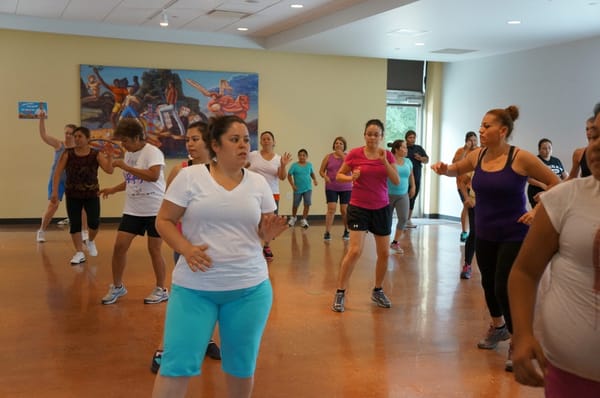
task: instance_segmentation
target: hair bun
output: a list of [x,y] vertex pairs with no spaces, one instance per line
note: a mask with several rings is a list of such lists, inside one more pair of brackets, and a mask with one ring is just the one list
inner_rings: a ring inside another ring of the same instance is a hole
[[519,116],[519,111],[518,107],[514,105],[510,105],[505,109],[506,113],[510,116],[513,121],[517,120]]

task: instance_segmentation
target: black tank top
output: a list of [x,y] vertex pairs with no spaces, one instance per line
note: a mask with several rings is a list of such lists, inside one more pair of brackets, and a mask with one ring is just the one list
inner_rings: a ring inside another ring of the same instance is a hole
[[581,177],[586,177],[591,175],[591,172],[587,163],[586,154],[586,152],[587,148],[586,148],[583,153],[581,158],[580,163]]
[[67,163],[65,168],[67,177],[65,187],[65,192],[67,196],[76,199],[89,199],[97,196],[99,191],[98,172],[99,165],[97,159],[98,151],[90,148],[89,154],[84,156],[77,156],[72,148],[67,150]]

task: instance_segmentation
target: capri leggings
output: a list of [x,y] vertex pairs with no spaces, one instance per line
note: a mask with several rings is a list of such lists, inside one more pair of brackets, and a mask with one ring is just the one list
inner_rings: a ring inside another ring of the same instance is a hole
[[476,253],[477,263],[481,273],[481,281],[485,296],[485,298],[491,317],[497,317],[504,316],[508,329],[512,334],[512,319],[510,315],[510,311],[507,288],[509,275],[522,243],[521,241],[515,242],[498,242],[476,239]]
[[69,220],[71,234],[81,232],[82,228],[82,209],[85,209],[89,229],[96,230],[99,228],[100,220],[100,201],[99,197],[88,198],[86,199],[71,198],[67,195],[66,200],[66,207]]
[[254,374],[260,343],[272,304],[272,287],[268,279],[253,287],[229,291],[202,291],[182,287],[174,284],[169,299],[165,324],[164,347],[160,370],[161,375],[171,377],[190,376],[199,375],[206,348],[217,321],[219,325],[223,371],[231,375],[241,378],[248,378]]
[[403,195],[389,195],[389,199],[391,211],[392,213],[395,208],[397,219],[396,230],[403,230],[408,219],[409,209],[409,197],[408,193]]

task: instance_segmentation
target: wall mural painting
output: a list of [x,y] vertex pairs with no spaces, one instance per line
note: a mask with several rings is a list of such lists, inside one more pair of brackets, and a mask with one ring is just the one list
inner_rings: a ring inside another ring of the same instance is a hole
[[134,118],[144,125],[148,142],[160,148],[167,158],[183,158],[187,156],[185,145],[185,134],[188,125],[199,120],[207,121],[211,116],[236,115],[247,121],[252,147],[256,150],[258,142],[258,74],[254,73],[137,68],[90,65],[80,65],[81,107],[81,124],[90,129],[92,137],[91,144],[97,147],[112,145],[117,152],[122,152],[118,141],[114,141],[112,133],[119,120],[123,118]]

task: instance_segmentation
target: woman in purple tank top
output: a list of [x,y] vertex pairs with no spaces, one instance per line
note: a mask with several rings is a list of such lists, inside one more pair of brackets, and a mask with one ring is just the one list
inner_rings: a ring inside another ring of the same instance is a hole
[[[500,341],[511,339],[512,326],[507,290],[508,276],[536,210],[527,211],[525,189],[528,177],[533,177],[550,187],[560,182],[557,176],[532,153],[510,145],[507,141],[512,133],[514,122],[519,116],[519,109],[514,105],[504,109],[492,109],[485,114],[479,130],[482,147],[469,153],[464,159],[450,165],[440,162],[431,166],[437,174],[453,177],[474,171],[472,186],[476,195],[477,207],[475,214],[475,223],[477,232],[476,245],[476,256],[487,306],[493,321],[485,337],[478,344],[479,349],[494,349]],[[507,371],[512,371],[511,348],[505,367]]]
[[340,210],[344,226],[344,232],[342,236],[343,240],[349,240],[349,234],[346,213],[347,208],[350,198],[352,187],[352,182],[342,182],[336,180],[336,174],[343,164],[346,154],[347,142],[343,137],[339,136],[334,139],[332,148],[333,152],[326,155],[323,160],[319,172],[320,176],[325,180],[325,190],[327,203],[326,224],[326,230],[324,236],[325,241],[331,240],[331,236],[330,231],[335,217],[336,205],[339,198]]

